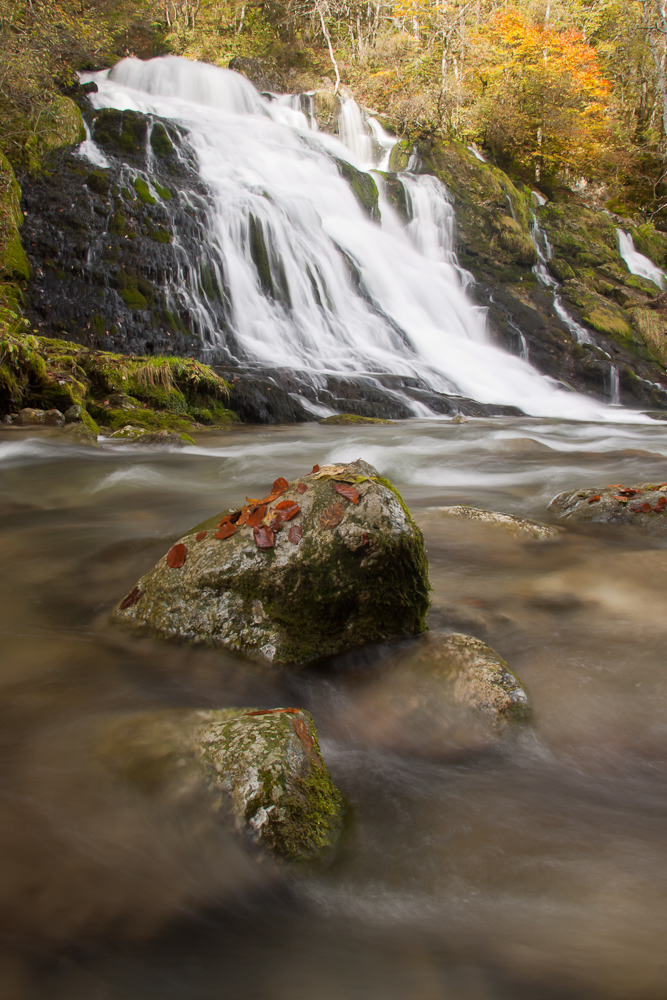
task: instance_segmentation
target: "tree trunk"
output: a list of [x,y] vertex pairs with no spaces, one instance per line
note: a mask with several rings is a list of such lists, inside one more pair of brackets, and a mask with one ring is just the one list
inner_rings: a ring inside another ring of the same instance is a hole
[[660,95],[662,110],[662,119],[664,135],[667,143],[667,0],[642,0],[643,10],[649,45],[655,66],[658,91]]

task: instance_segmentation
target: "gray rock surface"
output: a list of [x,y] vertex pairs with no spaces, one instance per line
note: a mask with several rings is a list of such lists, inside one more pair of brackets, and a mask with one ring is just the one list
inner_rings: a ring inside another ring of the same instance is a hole
[[549,508],[560,520],[587,523],[631,524],[659,533],[667,530],[667,483],[639,483],[631,486],[617,485],[568,491],[558,495],[549,503]]
[[[237,514],[217,515],[184,535],[147,575],[142,578],[113,614],[117,622],[151,630],[154,634],[222,646],[278,665],[303,664],[362,645],[421,632],[428,606],[428,574],[422,534],[394,489],[370,466],[360,460],[347,466],[328,466],[283,486],[263,507],[246,508],[234,524]],[[254,519],[264,518],[256,527],[241,523],[249,512]],[[276,526],[280,513],[290,517]],[[354,501],[344,495],[351,490]]]
[[313,720],[307,712],[293,708],[272,710],[235,709],[213,710],[171,709],[122,717],[113,721],[98,739],[96,751],[99,760],[117,776],[167,806],[184,805],[194,828],[214,822],[245,835],[258,847],[283,860],[311,861],[334,846],[340,833],[342,802],[322,759]]
[[538,540],[558,538],[562,533],[562,529],[505,513],[485,510],[464,505],[454,505],[456,506],[431,508],[447,516],[464,518],[501,526],[512,536],[521,540],[533,539]]

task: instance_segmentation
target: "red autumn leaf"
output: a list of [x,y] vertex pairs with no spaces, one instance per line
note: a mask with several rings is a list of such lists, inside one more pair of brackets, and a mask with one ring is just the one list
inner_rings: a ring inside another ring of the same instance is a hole
[[624,496],[631,497],[638,495],[643,491],[633,488],[624,488],[619,490],[619,494]]
[[368,533],[364,532],[362,535],[361,544],[363,546],[367,544],[369,539]]
[[649,513],[652,509],[652,505],[648,502],[644,502],[640,505],[639,510],[642,512]]
[[255,527],[253,532],[256,545],[259,549],[265,550],[274,547],[274,543],[275,539],[274,532],[270,527],[263,526],[261,527]]
[[318,465],[314,465],[312,469],[312,473],[316,473],[320,471],[320,466]]
[[309,757],[318,768],[322,769],[322,764],[315,750],[314,740],[306,724],[301,718],[293,717],[291,721],[295,733],[302,743]]
[[251,512],[250,512],[246,520],[247,525],[252,528],[258,527],[264,519],[266,512],[266,504],[261,504],[257,507]]
[[601,497],[599,494],[588,499],[587,502],[590,504],[600,501]]
[[359,493],[356,488],[346,483],[338,482],[334,482],[333,487],[338,493],[350,501],[354,504],[358,504],[359,500]]
[[292,525],[290,529],[288,537],[290,542],[293,544],[298,544],[303,536],[303,528],[299,525]]
[[200,531],[196,536],[196,541],[198,542],[203,540],[207,535],[207,531]]
[[307,484],[303,483],[299,483],[297,486],[297,491],[302,494],[306,492],[308,488]]
[[275,708],[277,709],[265,710],[256,710],[245,713],[246,717],[274,714],[286,713],[291,714],[298,714],[301,709],[295,708]]
[[342,520],[344,516],[345,510],[341,502],[336,502],[323,510],[320,519],[320,527],[323,529],[330,529],[337,526]]
[[622,484],[609,484],[604,488],[611,489],[623,489]]
[[186,560],[186,546],[182,543],[176,543],[170,550],[166,557],[167,565],[171,568],[181,568]]
[[284,477],[280,477],[273,483],[271,491],[273,493],[280,493],[285,492],[289,487],[289,483]]
[[133,589],[123,600],[120,604],[120,609],[124,610],[133,606],[138,602],[143,593],[137,584]]
[[661,496],[657,501],[654,508],[657,511],[661,511],[667,509],[667,499],[665,496]]
[[251,512],[251,508],[249,506],[245,506],[242,510],[239,517],[237,524],[240,526],[246,524],[248,518]]
[[289,521],[299,513],[301,508],[296,502],[286,500],[277,504],[273,511],[276,517],[281,521]]
[[232,536],[236,531],[236,525],[228,522],[228,523],[221,525],[217,532],[215,534],[215,539],[225,539]]
[[233,512],[222,517],[219,522],[219,526],[229,523],[236,523],[239,519],[241,515],[242,511],[238,510]]
[[612,498],[622,503],[628,503],[628,498],[624,496],[618,495],[614,496]]

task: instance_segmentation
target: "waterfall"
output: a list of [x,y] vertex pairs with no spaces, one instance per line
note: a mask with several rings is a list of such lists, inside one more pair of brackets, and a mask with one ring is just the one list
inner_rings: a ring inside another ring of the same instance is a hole
[[667,288],[666,273],[656,265],[649,258],[638,252],[635,248],[632,236],[621,229],[617,229],[619,245],[619,252],[631,273],[654,282],[661,289]]
[[[435,178],[412,173],[401,176],[409,214],[408,222],[383,198],[381,226],[366,214],[343,165],[366,171],[386,166],[393,140],[351,100],[343,101],[339,138],[314,130],[300,100],[264,97],[244,78],[235,72],[172,57],[149,60],[125,59],[109,71],[85,75],[99,87],[91,97],[94,107],[136,111],[172,120],[187,136],[209,197],[206,205],[208,236],[206,252],[225,303],[225,329],[210,308],[197,277],[200,261],[189,262],[167,293],[198,301],[202,341],[240,363],[302,372],[316,381],[324,373],[408,376],[438,392],[468,396],[484,403],[517,405],[529,414],[606,420],[614,414],[601,404],[562,389],[523,360],[494,346],[487,335],[485,313],[466,296],[466,275],[456,265],[453,244],[454,210],[445,188]],[[94,143],[81,151],[94,155]]]
[[[538,256],[538,262],[532,269],[541,284],[550,290],[553,295],[554,310],[559,318],[566,326],[575,340],[579,343],[593,343],[592,338],[587,329],[576,321],[568,312],[559,293],[559,282],[548,272],[547,263],[554,254],[545,231],[540,227],[536,214],[532,212],[531,238],[536,248]],[[538,205],[546,204],[545,199],[533,190],[533,197]]]

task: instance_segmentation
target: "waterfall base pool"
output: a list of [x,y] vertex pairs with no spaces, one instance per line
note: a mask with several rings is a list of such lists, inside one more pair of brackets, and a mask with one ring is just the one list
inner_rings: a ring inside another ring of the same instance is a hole
[[[665,678],[667,538],[603,527],[566,533],[558,542],[520,542],[491,526],[444,517],[433,508],[462,502],[545,521],[549,498],[566,488],[667,479],[667,427],[508,418],[465,422],[409,421],[392,427],[256,426],[198,438],[197,446],[173,451],[104,444],[99,449],[74,446],[55,431],[0,430],[2,665],[0,672],[0,851],[1,993],[12,1000],[189,1000],[232,996],[262,1000],[477,1000],[663,998],[667,989],[664,943],[667,932],[667,682]],[[374,738],[376,711],[364,692],[367,673],[382,670],[383,649],[350,655],[325,669],[287,677],[251,668],[223,654],[127,636],[108,627],[107,612],[185,528],[267,487],[279,474],[290,478],[314,465],[362,456],[397,485],[425,532],[433,587],[430,625],[476,634],[496,648],[522,680],[533,703],[533,719],[514,738],[484,752],[466,745],[412,747],[401,731],[380,745]],[[172,705],[214,706],[304,704],[316,718],[326,761],[350,805],[344,843],[328,868],[291,872],[252,865],[234,842],[202,838],[184,815],[101,775],[88,749],[98,727],[114,712]]]

